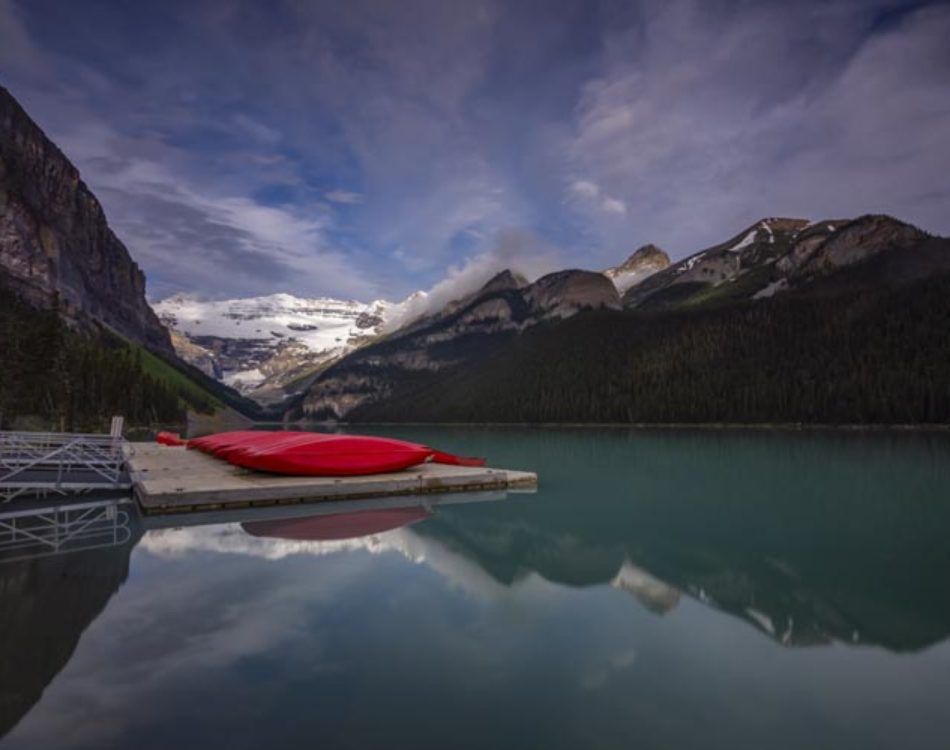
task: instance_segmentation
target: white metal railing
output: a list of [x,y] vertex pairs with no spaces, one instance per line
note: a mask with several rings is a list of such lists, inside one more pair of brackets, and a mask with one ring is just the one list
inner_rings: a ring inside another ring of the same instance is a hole
[[8,501],[22,494],[39,494],[77,492],[95,489],[124,489],[130,486],[125,466],[126,444],[121,435],[121,422],[118,427],[114,424],[112,434],[0,431],[0,503]]

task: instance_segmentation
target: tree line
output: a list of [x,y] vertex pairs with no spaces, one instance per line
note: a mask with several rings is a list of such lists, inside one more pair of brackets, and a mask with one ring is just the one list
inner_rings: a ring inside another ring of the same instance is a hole
[[55,310],[36,310],[8,290],[0,287],[0,428],[8,429],[16,425],[19,418],[28,417],[54,429],[70,431],[103,429],[112,414],[123,415],[131,425],[173,424],[183,422],[187,404],[199,410],[213,409],[212,401],[193,398],[186,404],[175,384],[149,373],[143,365],[142,350],[105,331],[98,333],[71,329]]

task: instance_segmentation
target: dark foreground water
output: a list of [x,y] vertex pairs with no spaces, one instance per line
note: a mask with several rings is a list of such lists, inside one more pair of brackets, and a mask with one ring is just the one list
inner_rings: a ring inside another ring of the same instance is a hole
[[412,508],[329,522],[245,522],[150,530],[134,528],[126,544],[0,565],[0,748],[581,748],[947,748],[950,741],[950,442],[945,436],[588,430],[434,430],[400,429],[397,434],[459,452],[486,454],[497,465],[537,470],[542,484],[538,494]]

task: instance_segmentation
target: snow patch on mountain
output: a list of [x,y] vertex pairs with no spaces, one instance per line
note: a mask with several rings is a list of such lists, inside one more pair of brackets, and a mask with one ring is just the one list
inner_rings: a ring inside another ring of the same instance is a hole
[[175,332],[179,355],[185,358],[201,356],[201,367],[209,374],[253,397],[261,390],[278,390],[307,369],[313,370],[342,356],[379,336],[391,320],[406,319],[408,309],[414,304],[416,294],[400,303],[378,300],[367,303],[323,297],[303,298],[283,293],[268,296],[225,300],[205,300],[187,294],[177,294],[152,305],[155,311],[168,328]]
[[756,227],[751,230],[736,244],[728,249],[731,252],[739,252],[744,248],[752,245],[760,228]]
[[276,294],[264,297],[215,301],[205,301],[179,293],[156,304],[153,309],[165,319],[171,319],[175,328],[191,337],[211,336],[218,338],[270,340],[285,338],[297,338],[313,351],[323,351],[343,347],[354,333],[372,328],[377,324],[372,318],[385,319],[396,305],[385,300],[377,300],[368,304],[324,298],[305,299],[286,294]]

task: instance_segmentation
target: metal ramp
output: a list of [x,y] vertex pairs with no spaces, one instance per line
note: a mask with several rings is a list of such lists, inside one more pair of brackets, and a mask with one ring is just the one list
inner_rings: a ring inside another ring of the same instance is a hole
[[124,545],[131,537],[135,504],[128,498],[113,498],[35,507],[16,510],[0,509],[0,564],[93,549]]
[[0,505],[23,495],[44,497],[53,494],[82,493],[91,491],[130,489],[131,483],[125,465],[127,445],[121,436],[121,419],[113,425],[112,434],[0,431]]

